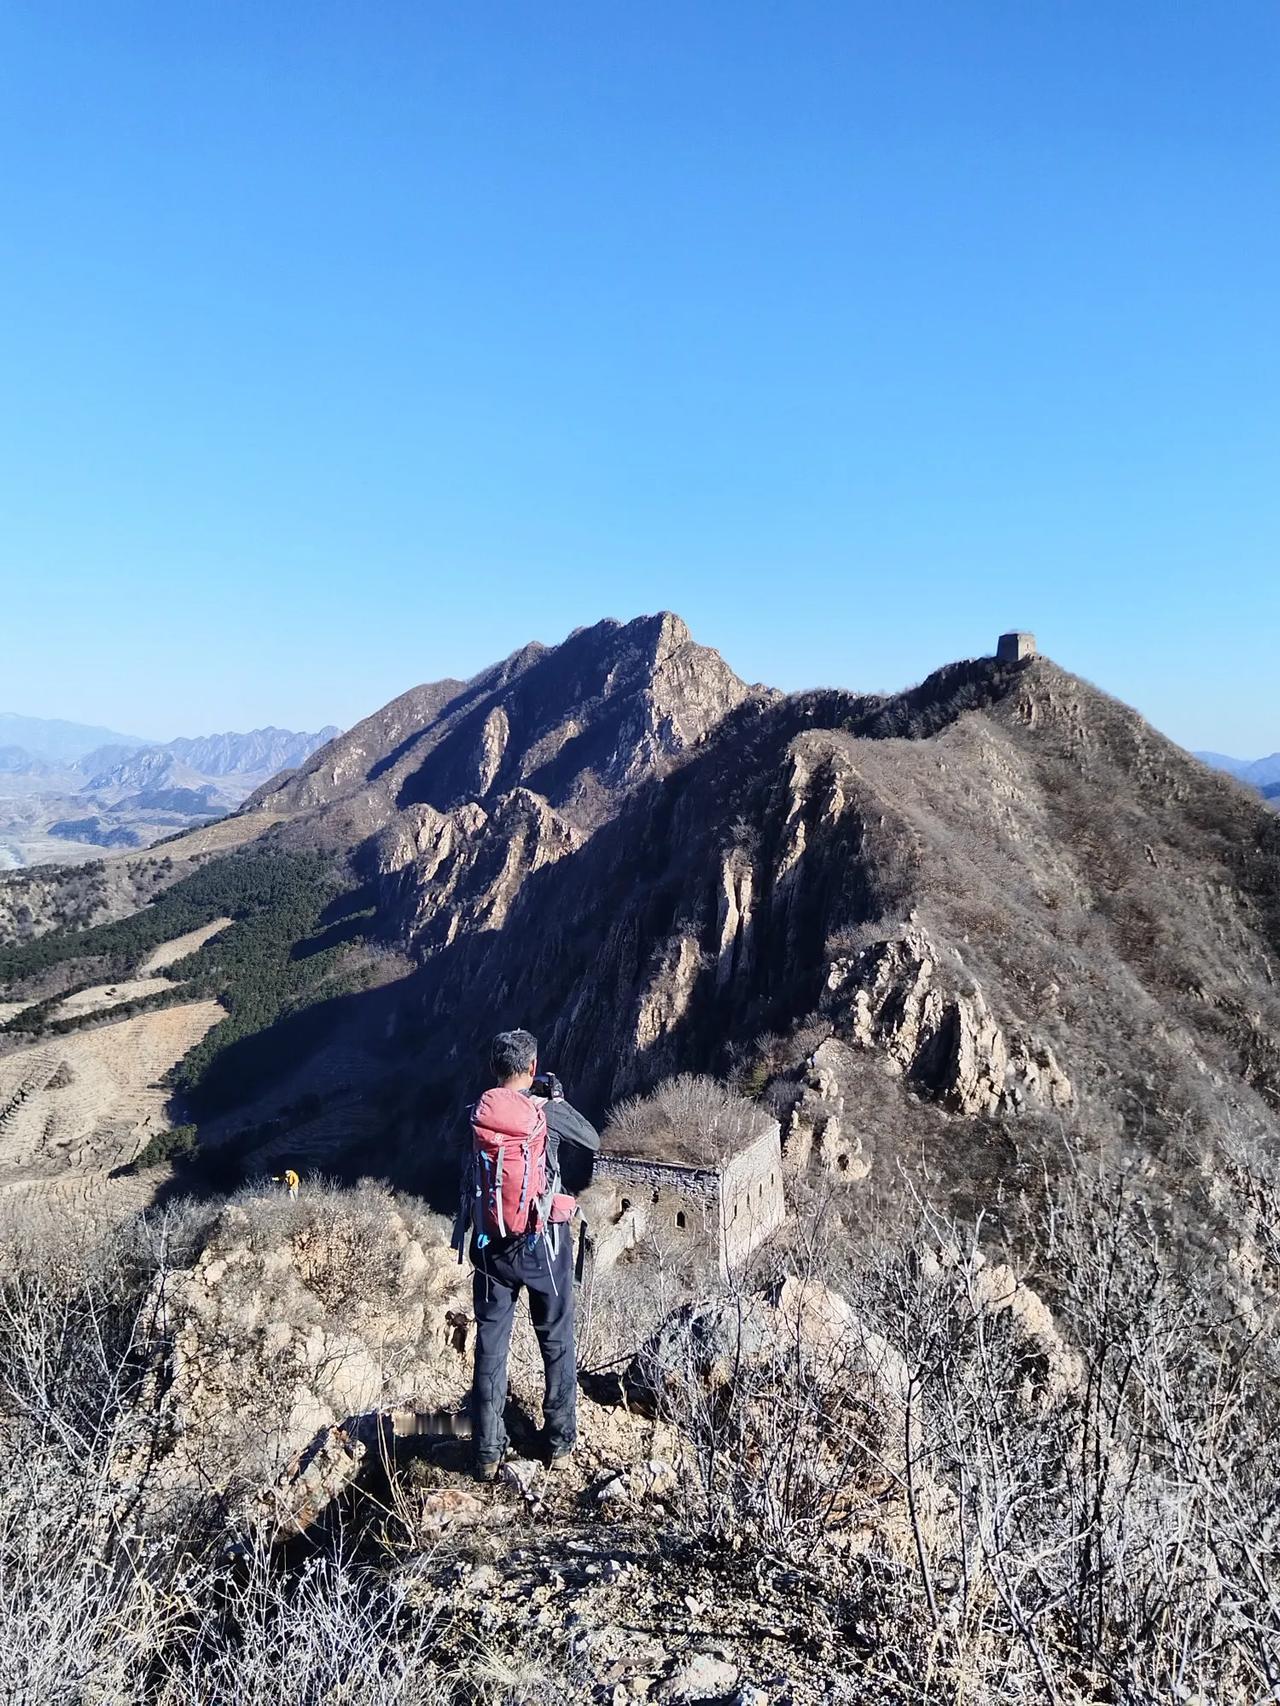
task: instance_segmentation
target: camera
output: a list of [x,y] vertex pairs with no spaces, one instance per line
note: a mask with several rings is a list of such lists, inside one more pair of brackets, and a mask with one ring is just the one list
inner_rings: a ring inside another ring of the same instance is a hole
[[550,1100],[559,1100],[564,1098],[563,1088],[558,1078],[552,1071],[538,1073],[533,1080],[530,1090],[531,1095]]

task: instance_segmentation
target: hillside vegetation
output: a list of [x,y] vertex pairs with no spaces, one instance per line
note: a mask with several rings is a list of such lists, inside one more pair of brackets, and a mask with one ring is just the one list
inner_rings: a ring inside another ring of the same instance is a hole
[[70,988],[124,980],[162,944],[227,915],[233,924],[169,967],[163,987],[153,994],[142,993],[110,1009],[113,1020],[203,994],[220,998],[229,1013],[182,1062],[173,1082],[197,1112],[206,1112],[254,1089],[252,1076],[240,1072],[233,1087],[219,1080],[217,1062],[228,1048],[319,998],[359,984],[353,968],[344,980],[337,974],[363,929],[361,917],[348,906],[340,925],[327,929],[350,887],[340,862],[316,853],[247,849],[205,865],[126,918],[74,933],[56,932],[22,944],[0,947],[0,979],[15,996],[28,997],[54,983],[54,993],[37,996],[0,1030],[5,1036],[40,1038],[101,1021],[97,1011],[63,1019],[56,1016]]

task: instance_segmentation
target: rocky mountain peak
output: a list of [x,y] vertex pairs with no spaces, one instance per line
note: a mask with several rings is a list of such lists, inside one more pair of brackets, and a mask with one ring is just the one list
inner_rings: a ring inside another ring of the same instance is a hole
[[529,645],[475,677],[414,688],[265,788],[226,830],[326,868],[339,901],[291,945],[290,978],[323,977],[328,958],[369,986],[296,1013],[282,1042],[232,1044],[219,1091],[196,1116],[227,1118],[209,1142],[250,1130],[322,1081],[347,1097],[346,1140],[385,1102],[381,1141],[414,1174],[449,1136],[444,1124],[471,1086],[495,1028],[527,1025],[583,1106],[594,1113],[674,1072],[736,1073],[769,1097],[790,1151],[891,1191],[900,1161],[923,1154],[943,1181],[1016,1164],[1018,1189],[1068,1126],[1142,1152],[1228,1117],[1234,1130],[1275,1139],[1280,1098],[1280,817],[1172,745],[1132,711],[1047,660],[962,659],[898,695],[860,695],[833,689],[786,696],[747,686],[672,613],[585,626],[555,646]]
[[621,623],[611,618],[577,630],[555,647],[532,643],[464,683],[444,682],[415,689],[321,750],[296,775],[259,792],[248,805],[275,810],[333,808],[335,828],[383,829],[409,807],[424,805],[445,814],[471,801],[491,803],[517,787],[540,797],[581,827],[591,828],[609,814],[611,800],[648,776],[659,775],[743,700],[748,689],[714,650],[695,644],[681,618],[667,611]]

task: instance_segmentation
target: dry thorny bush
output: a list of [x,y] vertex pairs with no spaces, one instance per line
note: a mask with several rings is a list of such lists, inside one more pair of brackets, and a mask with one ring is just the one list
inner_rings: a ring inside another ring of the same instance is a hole
[[[689,1377],[667,1399],[692,1466],[677,1526],[786,1581],[797,1605],[846,1644],[868,1700],[1055,1702],[1255,1701],[1280,1695],[1280,1368],[1275,1327],[1280,1197],[1264,1169],[1224,1155],[1216,1189],[1248,1237],[1216,1262],[1187,1260],[1130,1181],[1079,1169],[1057,1191],[1021,1255],[1072,1354],[1062,1367],[1019,1327],[978,1224],[962,1226],[921,1204],[911,1225],[851,1247],[820,1210],[794,1231],[787,1249],[759,1257],[816,1311],[789,1316],[766,1354],[730,1356],[717,1385]],[[138,1404],[156,1280],[189,1262],[208,1224],[199,1211],[176,1210],[100,1240],[6,1249],[0,1286],[0,1429],[9,1470],[0,1486],[0,1672],[14,1701],[183,1702],[201,1699],[404,1702],[533,1698],[510,1677],[433,1667],[433,1611],[402,1595],[395,1572],[345,1548],[288,1574],[252,1547],[230,1557],[215,1501],[201,1501],[161,1531],[140,1517],[146,1487],[119,1477],[157,1422]],[[722,1319],[747,1321],[759,1306],[760,1271],[716,1301]],[[626,1351],[628,1285],[618,1274],[618,1308],[600,1304]],[[845,1315],[823,1304],[829,1286],[848,1302]]]
[[747,1140],[758,1135],[764,1123],[756,1105],[713,1077],[685,1073],[663,1080],[649,1095],[628,1097],[612,1108],[606,1132],[607,1145],[623,1153],[633,1150],[641,1152],[655,1139],[666,1145],[675,1134],[693,1135],[711,1159],[730,1153]]
[[825,1598],[898,1655],[893,1699],[1171,1702],[1280,1699],[1280,1377],[1275,1300],[1280,1274],[1280,1197],[1272,1180],[1237,1164],[1231,1186],[1251,1229],[1244,1296],[1238,1260],[1194,1264],[1163,1238],[1150,1209],[1124,1179],[1078,1172],[1054,1194],[1035,1251],[1056,1311],[1055,1352],[1021,1330],[1008,1286],[982,1252],[981,1224],[963,1227],[921,1205],[910,1235],[856,1250],[824,1244],[821,1213],[789,1254],[791,1272],[821,1318],[826,1285],[837,1286],[857,1317],[838,1337],[789,1329],[768,1355],[753,1354],[750,1294],[731,1299],[727,1375],[709,1383],[695,1315],[667,1412],[686,1434],[696,1466],[686,1514],[737,1547],[762,1548],[822,1585]]
[[147,1505],[147,1447],[160,1448],[164,1422],[149,1406],[151,1354],[165,1281],[193,1261],[212,1218],[206,1210],[186,1204],[94,1238],[71,1221],[0,1235],[0,1437],[7,1469],[0,1492],[0,1699],[22,1706],[62,1699],[80,1706],[178,1706],[235,1699],[239,1706],[276,1706],[280,1699],[379,1706],[440,1706],[463,1697],[490,1706],[514,1706],[510,1680],[478,1656],[463,1693],[432,1661],[434,1615],[387,1570],[369,1568],[352,1536],[338,1531],[330,1551],[289,1570],[253,1543],[229,1545],[225,1502],[213,1495]]

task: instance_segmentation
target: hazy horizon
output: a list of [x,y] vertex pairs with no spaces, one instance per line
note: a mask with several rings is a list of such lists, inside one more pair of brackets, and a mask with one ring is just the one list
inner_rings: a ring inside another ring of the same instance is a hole
[[[414,681],[405,683],[374,704],[368,705],[346,720],[328,715],[308,724],[286,721],[268,716],[263,721],[229,720],[224,716],[221,721],[207,728],[180,727],[161,733],[138,734],[136,730],[123,728],[100,716],[69,718],[53,713],[49,715],[11,706],[0,706],[0,718],[12,716],[71,722],[99,729],[104,733],[145,744],[164,744],[176,739],[230,733],[246,733],[270,727],[297,732],[316,732],[331,725],[343,732],[393,699],[423,682]],[[1244,761],[1252,761],[1271,756],[1280,748],[1280,739],[1272,746],[1266,746],[1265,742],[1255,749],[1237,750],[1214,745],[1208,741],[1184,740],[1177,742],[1189,751]],[[914,685],[923,675],[910,681],[872,686],[842,682],[808,682],[785,686],[782,690],[790,692],[815,687],[843,687],[866,692],[893,692]],[[466,679],[488,665],[502,660],[492,656],[468,672],[445,672]],[[703,644],[713,643],[694,632],[693,639]],[[933,668],[959,659],[938,659]],[[777,687],[784,685],[775,681],[761,681],[762,685]],[[1093,682],[1104,691],[1110,691],[1105,682]],[[554,645],[568,636],[563,635],[546,643]],[[733,658],[727,656],[725,662],[736,669]],[[1175,740],[1179,738],[1166,730],[1161,730]],[[444,675],[422,680],[444,679]],[[5,731],[0,726],[0,740]]]

